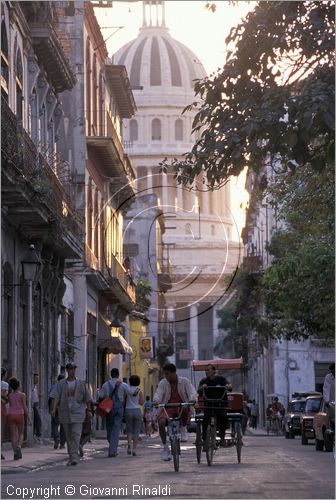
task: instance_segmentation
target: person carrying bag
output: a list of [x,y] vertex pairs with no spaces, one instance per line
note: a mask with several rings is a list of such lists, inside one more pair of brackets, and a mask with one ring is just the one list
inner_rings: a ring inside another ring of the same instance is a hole
[[103,399],[98,403],[96,412],[101,418],[105,418],[106,417],[110,414],[113,409],[114,404],[113,397],[114,394],[119,385],[117,382],[109,397]]
[[[124,402],[128,389],[128,385],[122,382],[118,379],[119,375],[119,371],[116,367],[111,370],[111,379],[104,383],[99,394],[99,404],[105,399],[111,398],[113,402],[113,408],[107,413],[106,418],[107,439],[109,443],[109,448],[108,457],[116,457],[119,440],[121,426],[124,413]],[[111,403],[104,403],[110,407]]]

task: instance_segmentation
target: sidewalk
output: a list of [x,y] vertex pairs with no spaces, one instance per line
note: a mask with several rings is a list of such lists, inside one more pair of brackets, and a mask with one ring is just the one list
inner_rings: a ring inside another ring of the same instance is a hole
[[265,428],[261,427],[258,427],[255,429],[251,427],[247,427],[246,432],[247,437],[249,435],[263,436],[267,436],[267,432]]
[[[68,460],[67,448],[54,450],[53,445],[53,441],[50,440],[50,443],[38,445],[32,447],[22,448],[22,459],[14,461],[13,456],[13,451],[5,448],[2,452],[6,459],[1,461],[1,470],[2,474],[12,474],[26,472],[50,466],[56,463],[66,463]],[[108,445],[106,439],[92,439],[92,443],[87,443],[84,447],[84,459],[88,457],[107,450]],[[120,444],[121,448],[126,446],[125,439],[121,438]]]

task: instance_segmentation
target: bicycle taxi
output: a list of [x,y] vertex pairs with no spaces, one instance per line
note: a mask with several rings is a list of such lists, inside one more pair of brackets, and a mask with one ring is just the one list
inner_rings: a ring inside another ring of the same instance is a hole
[[[205,388],[202,396],[199,396],[195,408],[196,434],[196,454],[198,463],[201,462],[202,447],[205,452],[208,466],[212,465],[214,454],[220,448],[236,447],[238,464],[241,462],[242,436],[242,420],[244,417],[244,411],[243,406],[244,398],[243,393],[237,392],[230,392],[225,387],[219,386]],[[218,371],[239,370],[242,375],[243,361],[242,357],[234,359],[220,359],[193,361],[192,366],[194,384],[197,389],[200,379],[197,372],[204,372],[207,365],[212,364]],[[217,418],[226,419],[226,429],[224,439],[220,439],[217,426]],[[208,420],[205,442],[202,444],[202,424],[205,412],[207,412]]]

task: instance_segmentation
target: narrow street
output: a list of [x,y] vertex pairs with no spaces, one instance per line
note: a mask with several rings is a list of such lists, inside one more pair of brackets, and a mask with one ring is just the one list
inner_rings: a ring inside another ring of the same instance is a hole
[[139,448],[139,457],[130,457],[126,455],[125,442],[122,442],[117,459],[106,458],[106,450],[95,453],[86,452],[85,457],[78,467],[66,467],[66,453],[63,461],[50,465],[42,466],[34,471],[2,474],[2,498],[162,498],[166,496],[172,498],[218,498],[257,499],[261,498],[294,499],[335,499],[334,481],[335,482],[333,453],[316,452],[314,445],[302,446],[299,439],[287,440],[282,437],[269,436],[258,430],[254,435],[245,435],[241,465],[237,463],[235,448],[221,449],[216,453],[213,465],[208,468],[204,453],[201,464],[197,465],[195,449],[191,441],[183,445],[179,473],[174,472],[172,462],[161,462],[160,457],[160,447],[158,437],[143,439]]

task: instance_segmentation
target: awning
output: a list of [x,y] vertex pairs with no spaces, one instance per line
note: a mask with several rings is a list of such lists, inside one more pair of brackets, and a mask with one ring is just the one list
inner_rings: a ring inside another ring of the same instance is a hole
[[115,336],[107,338],[98,339],[98,347],[101,349],[107,349],[109,353],[118,354],[132,354],[133,350],[121,334],[117,337]]

